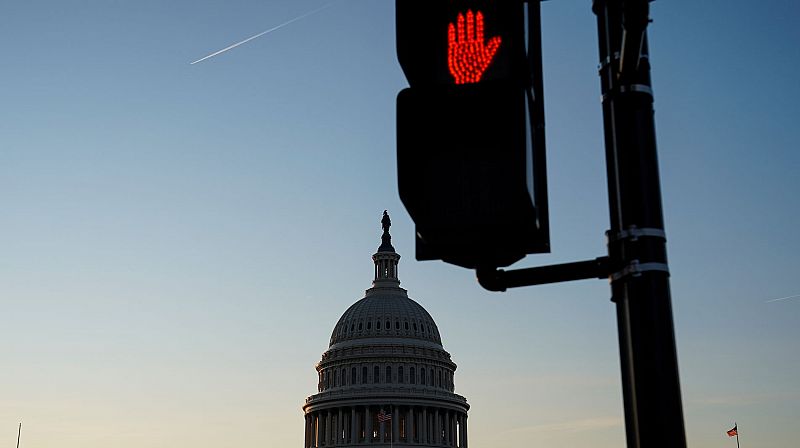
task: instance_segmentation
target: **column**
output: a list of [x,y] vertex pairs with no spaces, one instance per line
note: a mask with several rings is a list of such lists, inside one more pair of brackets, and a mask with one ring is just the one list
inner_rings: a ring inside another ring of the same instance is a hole
[[456,434],[457,428],[455,418],[455,411],[449,411],[448,414],[449,417],[448,422],[450,430],[448,441],[449,441],[449,446],[454,447],[456,446],[457,437]]
[[319,411],[317,419],[318,422],[317,447],[321,447],[324,446],[325,434],[325,416],[323,411]]
[[451,446],[451,438],[452,434],[451,429],[451,418],[450,411],[445,411],[443,418],[444,426],[445,426],[444,431],[444,444],[447,446]]
[[409,406],[406,421],[406,443],[414,443],[415,420],[416,416],[415,415],[413,406]]
[[464,432],[463,419],[463,415],[459,413],[458,416],[457,422],[458,428],[458,442],[457,444],[459,448],[463,448],[464,442]]
[[350,407],[350,431],[349,444],[356,444],[357,442],[358,433],[357,430],[356,407]]
[[428,421],[427,408],[423,408],[422,415],[422,431],[420,435],[420,443],[424,444],[428,444]]
[[305,413],[304,420],[304,443],[303,448],[308,448],[309,440],[309,415]]
[[[386,441],[384,440],[385,428],[385,422],[381,421],[379,421],[378,441],[382,443],[382,442]],[[385,412],[382,408],[379,412],[379,413],[383,413]]]
[[451,441],[450,446],[456,448],[458,441],[458,433],[457,414],[453,411],[450,418],[451,434]]
[[439,411],[437,407],[435,410],[434,427],[435,432],[433,440],[433,444],[441,444],[442,440],[442,430]]
[[306,445],[307,448],[314,448],[314,426],[315,422],[313,413],[308,413],[308,417],[307,440]]
[[463,434],[464,440],[462,448],[468,448],[468,425],[467,427],[468,419],[468,415],[464,412],[463,419],[463,427],[464,425]]
[[363,444],[364,440],[362,437],[362,433],[365,433],[365,422],[363,418],[366,412],[363,407],[359,412],[357,409],[357,414],[358,418],[356,424],[357,429],[356,436],[356,442]]
[[371,414],[369,406],[365,406],[365,443],[372,443],[372,435],[373,431],[372,426],[372,421]]
[[451,440],[450,447],[457,447],[458,438],[458,434],[457,415],[455,411],[451,411],[450,421],[451,433]]
[[460,422],[461,422],[461,414],[456,411],[454,418],[454,425],[455,433],[453,446],[457,448],[461,445],[462,435],[461,433],[462,429]]
[[336,439],[336,433],[338,424],[337,419],[337,415],[335,410],[331,408],[330,413],[330,423],[331,425],[329,433],[329,438],[327,442],[329,445],[334,446]]
[[340,407],[338,413],[337,424],[336,441],[336,445],[341,445],[343,441],[343,434],[345,426],[343,419],[343,408]]
[[448,432],[447,441],[447,445],[454,448],[455,444],[454,442],[456,439],[455,432],[454,415],[452,411],[448,411],[447,418]]
[[461,438],[460,413],[456,413],[454,419],[454,428],[456,436],[454,436],[454,442],[453,446],[456,447],[460,444]]
[[315,448],[319,446],[319,412],[315,412],[312,418],[312,447]]
[[398,443],[400,439],[400,433],[399,429],[400,423],[400,414],[398,406],[394,406],[393,414],[392,419],[392,443]]
[[330,445],[331,431],[331,414],[330,410],[326,410],[325,413],[324,443],[322,443],[326,446]]

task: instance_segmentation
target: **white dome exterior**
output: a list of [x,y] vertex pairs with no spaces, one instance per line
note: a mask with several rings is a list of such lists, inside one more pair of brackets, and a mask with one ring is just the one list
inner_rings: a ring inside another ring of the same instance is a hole
[[367,291],[367,295],[347,309],[338,322],[333,331],[330,342],[331,349],[346,345],[369,344],[371,339],[380,338],[391,338],[412,339],[435,344],[441,347],[441,339],[436,324],[426,310],[415,301],[407,297],[405,290],[398,288],[373,288]]
[[397,276],[397,266],[400,256],[394,252],[388,230],[388,215],[384,214],[383,243],[373,258],[376,267],[373,287],[367,290],[365,296],[347,309],[334,327],[329,346],[316,366],[318,374],[318,393],[308,397],[303,407],[305,415],[305,448],[332,447],[361,447],[368,445],[463,448],[467,446],[467,412],[469,408],[465,397],[455,394],[454,377],[456,365],[444,349],[438,329],[430,314],[419,304],[408,297],[406,290],[400,288]]

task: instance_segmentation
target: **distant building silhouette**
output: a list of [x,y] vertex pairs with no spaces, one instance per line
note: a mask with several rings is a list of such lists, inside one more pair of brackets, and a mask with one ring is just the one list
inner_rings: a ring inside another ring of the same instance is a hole
[[307,398],[303,407],[305,415],[305,448],[330,447],[361,447],[365,445],[467,448],[467,413],[469,406],[465,397],[456,394],[453,380],[456,365],[443,347],[437,326],[427,311],[407,295],[407,291],[400,287],[397,268],[400,257],[391,244],[389,215],[384,211],[382,222],[383,233],[380,247],[372,257],[375,265],[373,285],[362,298],[347,309],[334,327],[329,347],[316,367],[319,376],[318,393]]

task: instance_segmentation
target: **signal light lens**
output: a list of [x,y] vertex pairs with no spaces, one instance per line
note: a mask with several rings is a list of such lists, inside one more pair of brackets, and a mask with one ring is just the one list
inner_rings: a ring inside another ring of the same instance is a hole
[[456,24],[450,23],[448,29],[448,68],[456,84],[478,83],[491,63],[501,44],[502,40],[499,36],[493,37],[485,43],[484,28],[484,15],[479,11],[475,14],[469,9],[465,15],[459,12]]

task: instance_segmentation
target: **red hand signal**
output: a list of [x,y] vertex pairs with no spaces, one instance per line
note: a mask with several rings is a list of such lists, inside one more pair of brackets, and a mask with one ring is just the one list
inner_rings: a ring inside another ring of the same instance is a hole
[[490,39],[485,46],[484,41],[484,20],[483,15],[479,10],[476,15],[469,9],[466,15],[458,14],[457,25],[449,24],[448,35],[448,66],[456,84],[477,83],[490,64],[501,43],[501,37],[497,36]]

